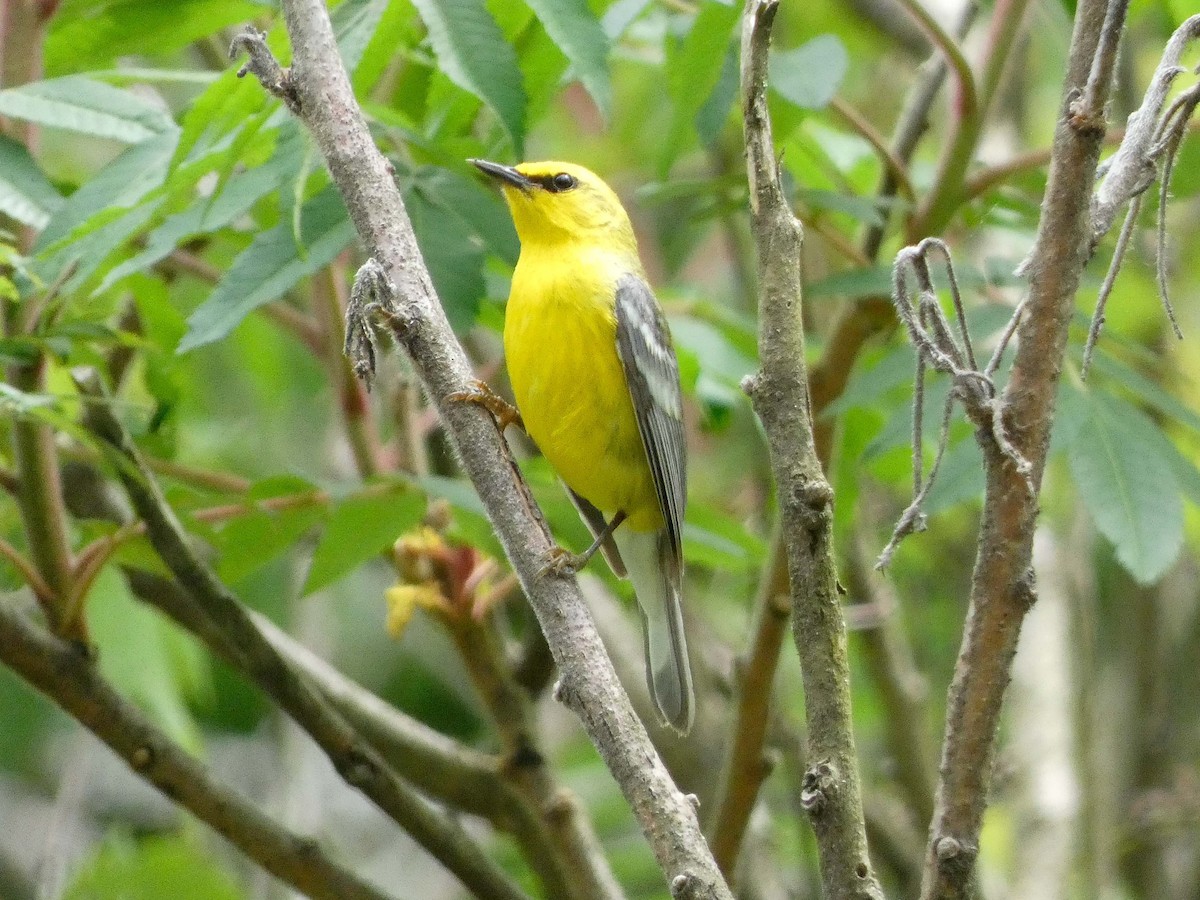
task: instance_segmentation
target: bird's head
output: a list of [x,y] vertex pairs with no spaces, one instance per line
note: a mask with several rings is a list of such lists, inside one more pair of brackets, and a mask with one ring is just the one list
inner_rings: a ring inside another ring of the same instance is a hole
[[523,245],[549,245],[575,241],[599,243],[636,254],[636,244],[629,218],[615,193],[601,178],[582,166],[558,161],[528,162],[510,166],[472,158],[472,163],[484,173],[499,182],[511,212],[516,229]]

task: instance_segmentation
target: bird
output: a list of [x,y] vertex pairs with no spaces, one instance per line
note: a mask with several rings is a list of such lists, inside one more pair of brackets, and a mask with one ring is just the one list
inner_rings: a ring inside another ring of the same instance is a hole
[[472,158],[472,164],[500,185],[521,244],[505,314],[504,347],[511,387],[524,429],[559,475],[595,540],[582,555],[554,548],[546,570],[576,573],[599,549],[616,575],[630,578],[641,611],[648,687],[661,722],[685,736],[694,722],[695,701],[682,612],[682,532],[686,502],[686,451],[679,370],[668,324],[644,272],[632,224],[616,193],[597,175],[580,165],[560,161],[526,162],[513,166]]

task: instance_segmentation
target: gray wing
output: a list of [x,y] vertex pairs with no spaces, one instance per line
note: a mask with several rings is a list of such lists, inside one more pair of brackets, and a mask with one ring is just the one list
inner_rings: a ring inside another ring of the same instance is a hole
[[617,347],[631,395],[640,433],[646,452],[675,560],[681,570],[681,540],[686,498],[686,448],[682,417],[682,400],[678,365],[665,318],[649,286],[638,275],[626,274],[618,280],[616,293]]

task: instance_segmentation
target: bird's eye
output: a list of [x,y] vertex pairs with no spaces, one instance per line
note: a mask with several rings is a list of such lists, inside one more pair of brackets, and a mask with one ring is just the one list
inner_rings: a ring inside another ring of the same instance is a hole
[[577,183],[575,178],[570,174],[563,172],[554,176],[552,180],[552,189],[557,192],[566,191],[575,187]]

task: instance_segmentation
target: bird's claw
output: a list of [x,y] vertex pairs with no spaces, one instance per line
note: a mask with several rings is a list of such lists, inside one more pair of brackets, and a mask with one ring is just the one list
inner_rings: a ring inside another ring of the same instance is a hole
[[574,553],[560,546],[555,546],[547,552],[548,560],[539,571],[537,576],[539,579],[551,574],[563,577],[574,576],[585,567],[588,561],[587,555]]
[[447,398],[451,402],[468,403],[482,407],[492,416],[502,434],[510,424],[515,424],[524,431],[524,424],[520,413],[515,406],[509,403],[492,389],[485,381],[473,379],[466,390],[451,393]]

